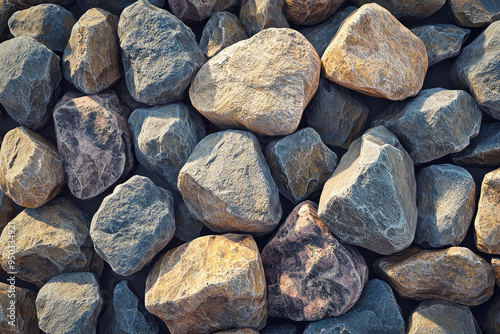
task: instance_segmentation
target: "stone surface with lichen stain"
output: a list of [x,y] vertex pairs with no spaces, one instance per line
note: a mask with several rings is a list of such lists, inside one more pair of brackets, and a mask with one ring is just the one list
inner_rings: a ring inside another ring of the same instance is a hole
[[389,10],[396,18],[403,20],[420,20],[430,16],[439,10],[446,2],[446,0],[427,0],[423,1],[419,0],[352,0],[353,4],[359,7],[365,4],[374,2]]
[[493,0],[449,0],[449,10],[450,16],[458,25],[468,27],[485,27],[495,21],[500,20],[500,2]]
[[322,22],[335,13],[340,6],[342,6],[345,1],[346,0],[285,0],[285,14],[288,21],[298,25],[314,25]]
[[188,23],[194,23],[201,22],[213,16],[217,13],[223,11],[232,9],[239,5],[240,0],[168,0],[172,13],[181,20]]
[[284,9],[284,0],[242,0],[239,17],[247,32],[251,36],[263,30],[270,28],[289,28],[289,24],[285,16]]
[[481,188],[481,194],[478,204],[478,208],[474,224],[475,232],[475,240],[477,248],[481,251],[486,253],[500,255],[500,168],[486,174],[484,177]]
[[[36,301],[37,294],[30,290],[21,287],[13,286],[13,290],[11,290],[12,285],[1,282],[0,285],[0,332],[3,334],[39,334],[40,330],[38,324],[35,301]],[[14,300],[8,296],[12,293],[15,293],[15,320],[9,317],[11,314],[9,308]],[[9,322],[14,320],[16,326],[12,326]]]

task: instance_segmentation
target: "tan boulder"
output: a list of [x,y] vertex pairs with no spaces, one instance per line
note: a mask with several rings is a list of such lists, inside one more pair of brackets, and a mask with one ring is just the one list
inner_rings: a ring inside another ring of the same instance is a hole
[[[40,330],[38,325],[35,302],[37,294],[33,291],[15,286],[15,280],[11,281],[7,280],[8,284],[4,283],[0,283],[0,333],[5,334],[39,334]],[[14,326],[10,322],[14,321]]]
[[500,168],[486,174],[482,182],[480,198],[478,204],[478,210],[476,216],[474,225],[475,229],[475,240],[477,248],[481,251],[486,253],[500,255],[500,172]]

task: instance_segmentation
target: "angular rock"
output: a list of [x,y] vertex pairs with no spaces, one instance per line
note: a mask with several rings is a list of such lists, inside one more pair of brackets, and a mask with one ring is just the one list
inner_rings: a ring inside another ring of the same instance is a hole
[[424,43],[414,35],[383,7],[373,3],[364,5],[345,20],[324,53],[321,59],[323,76],[347,88],[352,89],[371,96],[386,98],[392,100],[402,100],[410,96],[414,96],[422,87],[428,64],[428,59]]
[[492,258],[491,260],[491,264],[493,268],[495,276],[497,286],[500,287],[500,258]]
[[285,324],[283,325],[278,325],[268,326],[261,330],[259,334],[297,334],[297,329],[295,325],[291,324]]
[[45,126],[51,117],[51,111],[60,90],[59,86],[62,78],[58,56],[46,47],[31,37],[21,36],[6,41],[0,44],[0,88],[0,102],[11,117],[17,122],[26,127],[37,130]]
[[227,47],[240,41],[248,38],[244,27],[237,16],[228,12],[225,11],[217,13],[211,17],[203,29],[201,39],[199,44],[201,49],[208,58],[211,58]]
[[257,138],[250,132],[235,130],[227,130],[208,135],[197,145],[179,174],[178,181],[178,187],[187,206],[193,217],[215,232],[242,232],[260,235],[271,232],[280,221],[282,213],[278,189],[263,155]]
[[470,143],[466,148],[452,156],[453,161],[454,163],[462,166],[481,167],[496,167],[500,166],[500,122],[495,123],[482,123],[478,136],[471,139]]
[[374,264],[375,271],[395,289],[401,297],[420,300],[425,299],[439,299],[469,306],[474,306],[484,303],[492,296],[495,283],[493,269],[485,260],[464,247],[454,247],[438,250],[423,250],[412,247],[404,251],[392,256],[378,259]]
[[416,164],[425,163],[439,158],[451,153],[459,152],[469,145],[471,139],[479,133],[482,115],[473,97],[465,91],[457,90],[448,90],[441,88],[434,88],[421,91],[415,98],[408,100],[391,104],[384,112],[376,116],[372,124],[376,126],[381,124],[397,136]]
[[[168,252],[159,259],[149,274],[146,283],[145,304],[148,311],[157,316],[165,322],[172,333],[202,333],[233,328],[247,328],[256,329],[264,327],[267,315],[266,302],[266,284],[261,259],[257,245],[251,236],[239,234],[226,234],[200,237]],[[200,319],[210,319],[210,321],[200,321]]]
[[[121,15],[118,26],[118,33],[126,81],[129,92],[135,100],[152,106],[181,101],[187,94],[187,90],[196,73],[205,63],[205,57],[199,46],[191,29],[167,11],[154,6],[146,0],[139,0],[125,9]],[[161,39],[162,43],[158,43]]]
[[269,165],[273,177],[281,193],[296,205],[320,190],[324,184],[329,178],[337,165],[337,155],[326,146],[322,141],[318,133],[313,129],[309,127],[298,131],[281,139],[270,142],[266,147],[264,153],[266,160]]
[[106,11],[99,8],[93,8],[82,15],[71,31],[71,36],[67,45],[64,50],[63,61],[63,71],[64,77],[83,93],[89,95],[99,93],[112,86],[121,76],[120,59],[119,48],[117,38],[117,30],[118,18]]
[[200,22],[211,17],[218,12],[234,8],[241,1],[237,0],[212,0],[208,1],[202,0],[168,0],[169,5],[171,10],[174,15],[184,22],[193,23]]
[[469,172],[463,168],[449,164],[433,165],[422,169],[416,176],[418,219],[414,242],[425,247],[439,248],[446,246],[457,246],[464,240],[475,210],[475,182]]
[[127,122],[129,111],[122,105],[115,92],[109,91],[97,95],[87,96],[74,92],[67,92],[54,108],[54,124],[59,153],[64,162],[64,168],[70,190],[73,195],[80,199],[87,199],[97,196],[127,175],[133,168],[134,163],[132,137]]
[[0,151],[0,190],[17,204],[24,207],[31,208],[37,208],[48,202],[60,192],[65,184],[63,164],[55,147],[47,140],[34,131],[21,127],[10,130],[5,136]]
[[203,227],[203,223],[193,217],[184,201],[182,201],[177,207],[175,211],[175,226],[176,224],[175,232],[175,236],[182,241],[188,242],[197,238],[201,235],[201,232]]
[[99,314],[101,310],[103,302],[99,290],[99,284],[95,277],[92,273],[84,272],[86,273],[64,273],[52,279],[40,289],[36,301],[36,307],[39,324],[41,330],[48,334],[64,334],[68,333],[75,334],[79,333],[83,334],[96,333],[96,328]]
[[478,204],[478,209],[474,223],[475,231],[475,240],[478,250],[486,253],[500,255],[500,178],[500,168],[497,169],[486,174],[484,177],[481,188],[481,192]]
[[466,41],[469,35],[470,31],[469,29],[462,28],[449,24],[429,24],[416,27],[410,31],[423,41],[426,47],[429,66],[433,65],[445,59],[457,56],[460,52],[462,44]]
[[451,17],[457,25],[468,27],[485,27],[495,21],[500,20],[500,2],[493,0],[449,0],[449,12]]
[[365,103],[353,92],[323,78],[320,78],[318,89],[305,111],[305,115],[308,126],[312,127],[320,135],[323,142],[328,145],[340,147],[347,149],[351,142],[359,136],[364,129],[369,110]]
[[482,323],[483,330],[485,331],[485,334],[496,334],[500,332],[500,297],[497,296],[488,306],[484,315]]
[[397,18],[403,20],[420,20],[430,16],[436,12],[445,4],[446,0],[427,0],[424,2],[417,0],[352,0],[354,5],[360,7],[365,4],[375,2],[387,9]]
[[174,190],[177,190],[177,183],[178,173],[199,141],[205,137],[205,128],[199,113],[190,109],[188,106],[182,103],[176,103],[161,106],[137,109],[130,115],[128,123],[133,135],[136,156],[140,164],[149,169],[154,171],[163,177]]
[[291,22],[298,25],[313,25],[322,22],[331,16],[346,0],[316,0],[312,1],[300,0],[285,0],[285,14],[287,19]]
[[128,276],[142,269],[160,250],[164,248],[173,237],[175,230],[175,220],[172,194],[167,190],[156,186],[151,180],[146,177],[135,175],[126,182],[116,187],[111,195],[105,197],[98,211],[94,214],[90,228],[90,233],[96,252],[110,265],[114,272],[122,276]]
[[224,331],[215,332],[218,334],[231,334],[259,334],[259,332],[253,329],[249,328],[246,328],[242,329],[236,329]]
[[15,13],[17,9],[16,8],[12,1],[13,0],[0,0],[0,36],[8,27],[8,21],[11,16]]
[[3,229],[7,224],[9,222],[14,211],[14,202],[6,195],[1,191],[0,192],[0,231],[4,230]]
[[22,36],[28,36],[32,37],[53,51],[58,51],[63,52],[71,33],[71,29],[75,23],[72,13],[60,6],[52,4],[41,4],[36,6],[14,13],[8,21],[10,31],[15,37]]
[[288,28],[289,25],[284,12],[284,0],[242,0],[239,17],[247,32],[251,36],[263,30],[270,28]]
[[299,124],[303,111],[317,90],[320,73],[320,60],[311,44],[297,31],[290,29],[277,29],[271,28],[261,32],[249,39],[233,44],[208,61],[196,75],[189,93],[193,106],[213,123],[222,128],[244,128],[260,134],[269,135],[286,135],[295,131]]
[[[120,14],[124,9],[138,0],[77,0],[77,2],[80,7],[85,12],[94,7],[101,8],[116,15]],[[148,0],[151,4],[157,7],[162,8],[166,2],[164,0]]]
[[268,308],[269,316],[290,318],[295,321],[313,321],[342,314],[349,310],[357,301],[368,278],[368,269],[362,256],[354,247],[342,245],[328,230],[317,215],[317,205],[309,200],[296,206],[284,223],[262,251],[262,260],[265,272],[268,289]]
[[402,316],[400,308],[395,298],[393,291],[387,283],[378,279],[373,279],[367,283],[357,303],[345,314],[338,316],[311,323],[305,329],[304,334],[313,334],[317,333],[326,334],[358,333],[405,334],[405,322]]
[[[40,332],[38,325],[35,302],[37,295],[36,293],[30,290],[18,287],[12,284],[13,281],[8,280],[7,283],[0,283],[0,332],[4,334],[39,334]],[[14,322],[14,326],[11,324]]]
[[410,157],[393,134],[383,127],[376,127],[365,132],[362,137],[355,140],[341,159],[335,171],[325,185],[322,192],[319,205],[319,216],[340,241],[363,247],[380,254],[390,254],[407,248],[413,242],[417,221],[416,186],[413,163]]
[[18,8],[23,9],[35,6],[41,4],[49,2],[58,5],[65,7],[67,7],[71,5],[74,1],[75,0],[9,0]]

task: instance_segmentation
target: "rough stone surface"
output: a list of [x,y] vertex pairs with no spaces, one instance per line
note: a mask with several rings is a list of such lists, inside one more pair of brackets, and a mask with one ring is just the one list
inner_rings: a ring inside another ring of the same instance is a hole
[[[118,33],[126,81],[129,92],[135,100],[152,106],[181,101],[187,94],[187,90],[196,73],[205,62],[205,57],[199,46],[191,29],[167,11],[153,6],[146,0],[140,0],[125,9],[121,15],[118,26]],[[162,43],[158,43],[161,39]]]
[[64,166],[69,188],[72,194],[80,199],[89,199],[100,194],[124,177],[132,170],[134,163],[132,137],[127,122],[129,111],[123,106],[114,92],[109,91],[97,95],[85,96],[75,92],[67,92],[56,106],[54,112],[54,124],[59,152],[64,162]]
[[52,279],[40,289],[36,301],[36,307],[39,324],[41,330],[48,334],[83,334],[96,333],[96,328],[99,314],[102,307],[103,301],[100,295],[98,282],[93,274],[85,272],[86,273],[64,273]]
[[500,297],[498,296],[489,304],[482,322],[482,327],[486,334],[496,334],[500,332]]
[[319,191],[332,174],[337,164],[337,155],[326,146],[322,141],[318,133],[312,128],[308,127],[298,131],[281,139],[270,142],[265,149],[264,154],[271,170],[271,173],[281,193],[295,204],[297,204]]
[[340,147],[347,149],[350,144],[363,132],[365,125],[369,110],[365,103],[353,92],[323,78],[320,78],[318,89],[305,111],[307,125],[315,129],[321,137],[322,141],[328,145]]
[[492,258],[491,260],[491,264],[493,268],[495,276],[497,286],[500,287],[500,258]]
[[177,207],[175,211],[175,226],[176,224],[175,232],[175,236],[182,241],[188,242],[197,238],[201,235],[201,232],[203,227],[203,223],[193,217],[184,201],[181,201]]
[[[116,15],[120,14],[123,9],[136,2],[138,0],[77,0],[77,2],[84,12],[94,7],[101,8]],[[151,4],[157,7],[162,8],[166,2],[164,0],[148,0]]]
[[65,7],[67,7],[71,5],[74,1],[75,0],[9,0],[18,8],[23,9],[35,6],[44,3],[51,3]]
[[469,145],[471,139],[479,134],[482,114],[472,96],[465,91],[457,90],[448,90],[441,88],[433,88],[421,91],[415,98],[408,100],[391,104],[384,112],[376,116],[373,125],[382,125],[397,136],[416,164],[425,163],[437,159],[446,155],[460,151]]
[[405,27],[385,9],[377,4],[368,4],[362,6],[346,19],[325,51],[321,59],[323,76],[347,88],[352,89],[371,96],[386,98],[392,100],[402,100],[410,96],[414,96],[422,87],[428,64],[428,59],[424,43],[409,30]]
[[403,20],[419,20],[430,16],[436,12],[445,4],[446,0],[427,0],[424,2],[417,0],[352,0],[353,4],[359,7],[365,4],[375,2],[389,10],[396,18]]
[[36,208],[46,203],[56,196],[61,190],[65,184],[63,164],[55,147],[47,140],[34,131],[22,127],[18,127],[11,130],[5,135],[0,152],[0,190],[9,197],[17,204],[24,207],[32,208]]
[[6,195],[1,191],[0,192],[0,231],[4,230],[3,229],[7,224],[9,222],[14,211],[14,202]]
[[[30,290],[14,286],[12,291],[10,281],[8,284],[0,283],[0,332],[3,334],[39,334],[40,330],[38,325],[35,302],[37,294]],[[14,292],[15,296],[15,313],[11,315],[9,308],[12,308],[11,304],[14,300],[8,296]],[[15,327],[8,323],[12,321],[15,321]]]
[[233,8],[241,2],[238,0],[208,0],[210,1],[202,0],[168,0],[172,13],[177,17],[184,22],[200,22],[211,17],[218,12]]
[[[266,300],[266,283],[258,247],[251,236],[239,234],[226,234],[215,236],[206,236],[198,238],[166,253],[158,261],[149,274],[146,283],[145,305],[148,311],[157,316],[165,322],[172,333],[202,333],[235,328],[247,328],[256,329],[264,327],[267,315]],[[200,319],[210,319],[210,321],[200,321]]]
[[310,323],[305,329],[304,334],[340,334],[344,333],[359,334],[368,333],[391,334],[405,334],[405,323],[393,292],[388,284],[378,279],[373,279],[367,283],[357,303],[346,313],[337,317],[328,318],[321,321]]
[[106,11],[98,8],[93,8],[82,15],[71,31],[71,36],[67,45],[64,50],[63,61],[63,71],[64,77],[82,92],[88,95],[99,93],[112,86],[121,76],[119,48],[117,38],[117,30],[118,18]]
[[178,181],[178,187],[189,210],[194,218],[199,220],[212,231],[219,232],[245,232],[259,234],[264,234],[272,231],[280,221],[282,213],[278,189],[263,155],[257,138],[250,132],[235,130],[227,130],[208,135],[197,145],[179,174]]
[[468,27],[485,27],[495,21],[500,20],[500,2],[493,0],[449,0],[449,9],[450,15],[457,25]]
[[303,0],[285,0],[285,14],[287,19],[294,24],[303,25],[313,25],[322,22],[336,12],[336,11],[346,0],[315,0],[311,1]]
[[130,115],[128,123],[133,135],[136,156],[140,164],[149,169],[154,171],[163,177],[174,190],[177,190],[177,183],[178,173],[199,141],[205,137],[205,128],[199,113],[190,109],[188,106],[182,103],[175,103],[154,107],[137,109]]
[[469,306],[474,306],[484,303],[492,296],[495,283],[495,279],[493,269],[485,260],[464,247],[454,247],[438,250],[423,250],[412,247],[404,251],[392,256],[378,259],[374,265],[376,272],[394,288],[401,297],[415,299],[440,299]]
[[167,190],[156,186],[151,180],[146,177],[135,175],[126,182],[116,187],[111,195],[107,196],[94,216],[91,223],[90,232],[96,251],[111,267],[113,271],[123,276],[128,276],[142,269],[160,250],[164,248],[173,237],[175,230],[175,220],[172,194]]
[[342,158],[334,173],[324,186],[319,205],[319,215],[323,221],[329,228],[342,242],[363,247],[380,254],[390,254],[407,248],[413,240],[417,222],[416,186],[413,163],[410,157],[400,144],[396,137],[383,127],[377,127],[367,130],[364,135],[353,142]]
[[423,169],[416,175],[418,219],[414,242],[425,247],[439,248],[446,246],[457,246],[464,240],[475,210],[475,182],[469,172],[464,168],[448,164],[432,165]]
[[285,324],[281,325],[276,325],[268,326],[261,330],[260,329],[260,334],[297,334],[297,329],[295,325],[291,324]]
[[239,17],[247,32],[251,36],[263,30],[270,28],[288,28],[289,25],[284,12],[284,0],[242,0]]
[[478,210],[476,216],[474,225],[475,229],[475,239],[477,248],[481,251],[487,253],[500,255],[500,172],[500,168],[486,174],[482,182],[480,198],[478,204]]
[[17,10],[11,0],[0,0],[0,36],[8,27],[8,21],[9,19],[16,11]]
[[452,159],[454,163],[462,166],[481,167],[496,167],[500,166],[500,122],[496,123],[483,123],[480,130],[479,134],[471,140],[469,145],[463,150],[453,155]]
[[51,117],[52,108],[59,93],[62,76],[59,64],[59,57],[45,46],[28,36],[21,36],[6,41],[0,44],[0,88],[0,102],[12,118],[22,125],[32,129],[37,130],[45,126]]
[[207,62],[197,74],[190,89],[190,98],[193,106],[213,123],[222,128],[245,128],[264,135],[286,135],[296,131],[305,108],[317,90],[320,73],[320,60],[311,44],[297,31],[290,29],[278,29],[272,28],[262,31],[251,38],[229,46]]
[[268,289],[268,308],[269,316],[290,318],[295,321],[313,321],[342,314],[349,310],[357,301],[368,278],[368,269],[362,256],[354,247],[342,245],[329,231],[317,215],[317,205],[309,200],[296,206],[284,223],[262,251],[262,258]]

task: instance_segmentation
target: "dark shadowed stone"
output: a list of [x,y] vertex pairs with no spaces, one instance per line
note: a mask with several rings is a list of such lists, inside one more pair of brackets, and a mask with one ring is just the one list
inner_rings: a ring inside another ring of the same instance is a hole
[[495,123],[483,123],[477,136],[471,139],[470,144],[463,150],[453,155],[452,158],[454,163],[462,166],[481,167],[500,167],[500,122]]
[[500,287],[500,258],[492,258],[491,260],[491,264],[493,268],[495,276],[497,286]]
[[486,311],[481,320],[483,320],[481,323],[485,334],[496,334],[500,333],[500,296],[496,296],[492,302],[487,305]]
[[373,279],[367,283],[357,303],[345,314],[338,316],[311,323],[305,329],[304,334],[345,334],[343,333],[356,334],[374,333],[383,334],[405,334],[405,323],[393,292],[388,284],[378,279]]
[[459,152],[470,144],[470,139],[476,136],[479,132],[482,114],[472,96],[465,91],[457,90],[447,90],[440,87],[420,91],[415,98],[408,100],[391,104],[384,112],[376,116],[373,125],[382,125],[397,136],[416,164],[425,163],[439,158],[451,153]]
[[413,242],[417,221],[416,186],[413,163],[410,157],[393,134],[381,126],[367,130],[361,138],[355,140],[344,155],[332,176],[326,183],[322,192],[319,205],[319,214],[322,220],[329,228],[342,242],[363,247],[381,254],[390,254],[406,248]]
[[430,16],[440,9],[445,4],[446,0],[427,0],[423,1],[419,0],[352,0],[353,4],[359,7],[365,4],[375,2],[389,10],[396,18],[403,20],[419,20]]
[[94,214],[90,229],[90,234],[94,244],[96,252],[110,265],[113,271],[123,276],[128,276],[142,269],[160,250],[164,248],[173,237],[175,230],[175,220],[172,194],[167,190],[156,186],[151,180],[146,177],[135,175],[126,182],[117,186],[111,195],[105,197],[98,211]]
[[268,28],[288,28],[289,25],[284,12],[284,0],[242,0],[239,17],[249,36],[251,36],[259,32]]
[[468,27],[484,27],[495,21],[500,20],[500,3],[496,0],[449,0],[449,11],[450,15],[457,25]]
[[[37,294],[30,290],[18,287],[11,283],[13,281],[7,281],[7,283],[0,283],[0,332],[3,334],[39,334],[40,330],[38,324],[35,301],[36,301]],[[15,302],[13,314],[11,311],[13,307],[12,304],[13,300]],[[14,292],[15,296],[15,299],[11,297]],[[12,320],[16,324],[12,326]]]
[[181,201],[177,207],[175,211],[175,224],[176,222],[175,236],[182,241],[187,242],[195,239],[200,236],[203,227],[203,223],[193,217],[184,201]]
[[128,110],[123,106],[114,92],[110,91],[96,95],[84,96],[78,92],[67,92],[54,108],[54,124],[59,152],[64,162],[64,166],[69,188],[73,195],[80,199],[89,199],[100,194],[124,177],[133,169],[134,160],[131,133],[127,124]]
[[[83,11],[86,11],[94,7],[101,8],[114,14],[118,15],[124,9],[128,6],[136,2],[138,0],[77,0],[78,4]],[[151,4],[155,6],[160,8],[164,6],[164,0],[148,0]]]
[[242,329],[235,329],[222,331],[214,332],[217,334],[259,334],[259,332],[257,330],[249,328],[244,328]]
[[305,111],[305,115],[308,126],[313,127],[321,137],[322,141],[328,145],[341,147],[347,149],[351,142],[361,134],[364,129],[369,110],[365,103],[358,97],[356,93],[338,85],[324,78],[320,78],[318,89]]
[[342,6],[345,1],[346,0],[285,0],[285,10],[286,18],[292,23],[300,25],[313,25],[322,22],[336,12],[339,7]]
[[342,245],[329,231],[317,214],[317,204],[307,201],[297,205],[262,251],[262,258],[268,289],[268,311],[270,316],[289,318],[296,321],[313,321],[342,314],[349,310],[357,301],[368,278],[368,269],[362,256],[354,247]]
[[261,330],[260,329],[260,334],[297,334],[297,329],[295,325],[291,324],[286,324],[282,325],[276,325],[268,326]]
[[10,220],[12,215],[14,211],[14,202],[6,195],[1,191],[0,192],[0,233]]
[[168,0],[172,13],[177,17],[184,22],[200,22],[214,15],[215,13],[233,8],[239,4],[240,0],[172,0]]
[[12,2],[12,0],[0,0],[0,36],[8,27],[8,21],[11,16],[15,13],[17,9],[16,8]]
[[6,41],[0,44],[0,92],[0,102],[4,107],[9,115],[17,122],[24,126],[36,130],[45,126],[50,120],[52,108],[59,93],[62,76],[59,64],[59,56],[31,37],[21,36]]
[[200,49],[193,33],[184,23],[164,9],[160,9],[152,5],[147,0],[140,0],[124,10],[120,17],[118,29],[122,58],[127,86],[130,93],[137,101],[153,106],[180,101],[187,95],[187,90],[195,74],[205,64],[205,57]]
[[76,0],[10,0],[17,8],[22,9],[23,9],[35,6],[40,4],[47,3],[51,3],[62,6],[67,7],[72,4]]
[[481,192],[478,204],[478,208],[474,223],[476,248],[481,251],[486,253],[500,255],[500,205],[500,168],[499,168],[486,174],[483,179],[481,188]]

